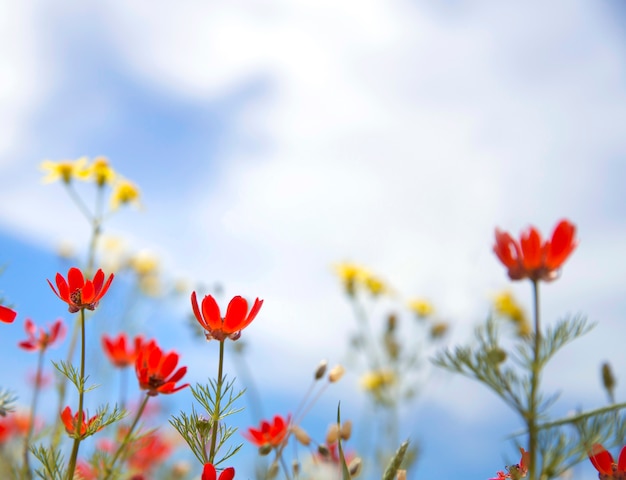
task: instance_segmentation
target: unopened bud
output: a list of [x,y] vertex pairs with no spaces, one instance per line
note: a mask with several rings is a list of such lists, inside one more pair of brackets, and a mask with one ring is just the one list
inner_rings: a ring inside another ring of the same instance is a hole
[[342,440],[346,440],[346,441],[350,439],[352,431],[352,423],[350,420],[346,420],[341,426],[339,430],[339,434],[340,434]]
[[430,335],[432,339],[438,339],[442,337],[448,332],[449,326],[447,323],[443,322],[438,322],[434,324],[433,324],[430,330]]
[[326,437],[326,443],[330,445],[331,444],[333,444],[337,442],[339,437],[339,426],[336,424],[331,424],[328,430]]
[[259,455],[264,456],[269,454],[272,450],[272,445],[268,443],[259,447],[258,451]]
[[357,457],[352,460],[348,466],[348,470],[352,478],[353,477],[358,476],[361,471],[362,463],[361,458]]
[[279,471],[279,466],[277,461],[273,461],[269,468],[266,475],[266,479],[270,480],[274,478],[278,475]]
[[496,347],[488,351],[487,356],[488,361],[497,365],[505,361],[507,357],[506,353],[503,349]]
[[394,313],[390,313],[387,319],[387,333],[391,333],[395,331],[397,324],[397,317]]
[[396,480],[406,480],[406,470],[402,469],[398,469],[397,472]]
[[294,459],[292,463],[292,473],[294,477],[297,477],[299,475],[300,471],[300,465],[299,461]]
[[331,369],[328,375],[328,379],[330,383],[334,383],[340,380],[345,372],[345,371],[344,367],[338,364],[339,365],[337,365]]
[[320,444],[317,449],[319,454],[324,458],[328,458],[330,456],[330,452],[327,446],[322,444]]
[[314,378],[316,381],[321,379],[325,374],[327,369],[327,362],[326,360],[322,360],[315,370]]
[[604,362],[601,369],[603,386],[612,397],[616,383],[616,380],[613,374],[610,364],[608,362]]
[[302,445],[307,446],[310,444],[311,440],[307,432],[298,425],[294,425],[290,428],[295,437]]

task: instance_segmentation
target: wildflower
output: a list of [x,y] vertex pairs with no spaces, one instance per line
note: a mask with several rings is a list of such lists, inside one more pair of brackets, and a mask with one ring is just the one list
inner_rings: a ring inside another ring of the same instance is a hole
[[201,480],[230,480],[234,479],[235,471],[233,467],[229,467],[223,470],[218,479],[217,474],[215,467],[211,463],[206,463],[204,466],[202,475]]
[[434,307],[430,301],[423,299],[414,299],[408,302],[408,308],[416,314],[420,318],[425,318],[431,316],[434,312]]
[[[77,438],[75,437],[83,438],[88,435],[90,435],[101,429],[102,427],[98,425],[100,419],[100,415],[95,415],[87,420],[88,414],[83,411],[82,417],[79,412],[72,416],[72,412],[69,406],[66,406],[61,414],[61,418],[68,434],[72,437]],[[80,415],[82,423],[78,429],[79,417]]]
[[57,340],[61,342],[64,337],[66,332],[65,326],[60,319],[54,322],[47,333],[43,328],[39,328],[39,332],[32,320],[26,318],[25,323],[25,329],[28,336],[27,340],[19,342],[18,346],[28,351],[42,351],[54,344]]
[[488,480],[498,480],[507,479],[518,480],[525,477],[528,471],[528,463],[530,459],[530,454],[522,448],[520,447],[521,458],[519,464],[512,465],[507,467],[508,474],[502,471],[497,471],[497,476]]
[[117,210],[119,206],[131,203],[138,205],[140,193],[138,187],[133,183],[127,180],[119,180],[115,185],[111,197],[111,210]]
[[252,443],[259,447],[263,447],[268,445],[272,447],[279,447],[288,435],[289,431],[290,415],[285,419],[279,415],[275,415],[271,424],[267,421],[262,421],[258,429],[250,428],[243,435]]
[[94,310],[98,305],[101,298],[106,294],[115,275],[111,274],[104,284],[105,275],[100,268],[91,280],[85,280],[82,272],[77,268],[73,267],[69,269],[66,281],[61,274],[57,273],[56,278],[57,291],[48,279],[48,283],[58,297],[69,305],[68,309],[70,313],[75,313],[82,309]]
[[129,466],[138,471],[147,472],[155,468],[158,464],[162,464],[171,455],[173,448],[173,444],[157,432],[152,432],[138,438],[130,447],[131,452],[128,460]]
[[87,157],[82,157],[75,161],[69,160],[55,162],[47,160],[42,162],[40,166],[41,170],[48,171],[47,175],[43,180],[44,183],[50,183],[60,179],[66,184],[71,184],[72,179],[76,178],[82,180],[86,179],[88,174],[86,167],[87,161]]
[[87,173],[88,177],[92,178],[99,187],[101,187],[107,184],[112,184],[116,177],[116,173],[112,167],[110,167],[108,160],[106,157],[101,156],[94,159],[93,163],[87,168]]
[[394,384],[396,381],[396,374],[391,370],[375,370],[365,374],[361,377],[360,382],[361,387],[367,391],[373,392],[377,392],[387,386]]
[[170,394],[178,391],[188,386],[189,384],[176,386],[176,383],[181,380],[186,373],[188,367],[181,367],[173,373],[177,366],[179,357],[177,353],[173,351],[165,354],[153,339],[148,343],[141,346],[135,362],[136,373],[139,383],[140,388],[144,390],[148,390],[147,394],[151,396],[155,396],[159,394]]
[[521,306],[517,301],[511,292],[507,290],[499,293],[494,298],[493,305],[496,313],[509,319],[517,328],[518,336],[522,337],[530,335],[531,331],[531,325],[525,312]]
[[351,296],[354,295],[357,281],[360,279],[364,270],[360,267],[352,263],[344,262],[336,265],[335,270],[343,283],[347,294]]
[[121,368],[134,364],[143,342],[143,337],[137,335],[134,340],[134,348],[129,349],[127,345],[127,338],[125,333],[120,333],[116,338],[112,338],[105,335],[102,336],[102,343],[104,352],[114,366]]
[[599,478],[608,480],[613,479],[624,478],[626,471],[626,446],[622,448],[617,464],[614,460],[610,452],[605,449],[601,444],[594,444],[589,454],[589,459],[599,473]]
[[229,303],[225,317],[221,317],[220,309],[215,300],[211,295],[205,296],[199,309],[195,291],[191,296],[191,301],[194,314],[197,320],[204,329],[207,340],[215,339],[219,341],[223,341],[227,338],[233,340],[237,340],[241,336],[241,331],[251,323],[258,313],[263,303],[263,300],[256,299],[250,311],[248,313],[248,302],[240,296],[234,296]]
[[6,323],[12,323],[15,319],[17,315],[17,312],[7,307],[0,305],[0,321]]
[[513,280],[519,280],[529,278],[534,281],[542,280],[551,281],[558,277],[559,269],[579,243],[575,238],[576,226],[566,220],[561,220],[555,228],[549,241],[542,242],[541,236],[537,229],[532,226],[522,233],[519,242],[513,239],[509,233],[496,229],[495,233],[496,243],[492,249],[502,263],[508,270],[509,277]]

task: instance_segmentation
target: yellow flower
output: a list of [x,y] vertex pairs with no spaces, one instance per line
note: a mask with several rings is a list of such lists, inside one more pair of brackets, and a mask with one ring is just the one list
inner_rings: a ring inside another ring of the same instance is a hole
[[43,179],[43,183],[50,183],[61,179],[66,184],[68,184],[75,178],[82,180],[86,179],[88,175],[86,167],[87,161],[87,157],[82,157],[76,160],[68,160],[56,162],[48,160],[43,161],[40,165],[40,169],[48,173]]
[[159,268],[159,261],[157,257],[150,252],[144,250],[139,252],[130,259],[129,262],[131,267],[139,276],[143,276],[157,273]]
[[112,184],[116,177],[116,173],[112,167],[110,167],[108,160],[106,157],[101,156],[94,159],[93,163],[88,167],[87,171],[90,178],[93,178],[97,185],[101,187],[107,184]]
[[529,335],[531,332],[531,328],[530,323],[522,307],[517,302],[511,291],[506,290],[494,296],[494,309],[497,314],[507,318],[517,326],[518,330],[518,335],[523,336]]
[[362,280],[365,286],[374,297],[383,293],[387,290],[386,286],[381,280],[374,276],[366,272],[366,277]]
[[114,211],[121,205],[132,203],[139,204],[139,190],[136,185],[129,181],[121,179],[115,184],[111,198],[111,207]]
[[361,387],[368,391],[376,393],[386,386],[394,384],[396,381],[396,376],[394,372],[389,370],[374,370],[363,375],[360,380]]
[[355,264],[347,262],[343,262],[335,265],[335,270],[343,284],[346,291],[349,295],[354,295],[355,291],[356,284],[360,277],[362,277],[364,270],[359,266]]
[[408,305],[409,309],[416,313],[419,317],[424,318],[431,316],[434,312],[434,306],[428,301],[424,299],[414,299],[409,301]]

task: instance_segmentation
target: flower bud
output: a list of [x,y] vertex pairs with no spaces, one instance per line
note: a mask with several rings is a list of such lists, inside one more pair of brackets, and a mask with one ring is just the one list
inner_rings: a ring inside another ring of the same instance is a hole
[[346,420],[341,426],[339,430],[339,432],[341,439],[346,441],[350,439],[352,431],[352,423],[350,420]]
[[298,442],[305,446],[307,446],[310,444],[311,440],[307,432],[298,425],[292,425],[291,430]]
[[337,442],[339,438],[339,426],[336,424],[331,424],[329,427],[326,437],[326,443],[329,445],[333,444]]
[[358,476],[361,470],[362,465],[362,461],[359,457],[355,457],[350,463],[348,466],[348,470],[350,474],[351,478],[352,477]]
[[322,360],[317,367],[315,371],[314,378],[316,381],[321,379],[325,374],[327,369],[327,362],[326,360]]
[[345,371],[344,367],[339,364],[337,365],[331,369],[328,375],[328,379],[330,383],[334,383],[340,380],[345,372]]

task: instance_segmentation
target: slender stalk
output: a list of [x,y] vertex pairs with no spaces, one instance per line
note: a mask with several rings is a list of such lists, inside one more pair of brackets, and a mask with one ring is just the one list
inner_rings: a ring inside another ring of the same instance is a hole
[[42,347],[39,351],[35,381],[35,385],[32,398],[29,418],[28,431],[24,440],[23,461],[23,467],[22,474],[23,478],[30,480],[32,477],[32,473],[29,464],[29,449],[34,430],[37,402],[41,388],[41,381],[43,370],[43,364],[45,347]]
[[526,416],[527,429],[529,434],[528,441],[528,451],[530,455],[529,464],[529,479],[534,480],[539,478],[538,464],[537,459],[538,436],[537,419],[537,405],[538,389],[540,373],[540,355],[541,335],[540,324],[539,301],[539,280],[532,280],[533,288],[534,318],[534,334],[533,357],[530,385],[530,393],[528,410]]
[[122,452],[126,451],[128,443],[134,430],[136,427],[144,411],[148,401],[151,395],[146,395],[140,406],[140,407],[134,420],[124,439],[118,448],[114,455],[110,465],[106,468],[107,474],[104,480],[108,480],[111,476],[113,472],[113,468],[122,453]]
[[79,400],[77,424],[76,429],[79,433],[79,434],[74,440],[68,471],[67,479],[72,480],[74,475],[78,453],[80,443],[82,439],[80,433],[81,432],[84,419],[84,414],[83,410],[84,402],[85,370],[85,309],[81,307],[80,314],[81,336],[80,376],[79,383]]
[[215,405],[212,417],[212,431],[210,448],[209,453],[209,463],[214,464],[217,440],[217,435],[221,413],[220,409],[221,393],[223,381],[223,370],[224,348],[224,342],[223,340],[219,342],[220,344],[218,370]]
[[369,367],[373,370],[377,370],[381,368],[381,364],[376,346],[375,338],[369,323],[368,317],[362,305],[355,297],[351,297],[353,307],[357,321],[361,329],[361,338],[363,341],[362,345],[365,351],[365,355],[369,362]]
[[[99,186],[96,199],[96,212],[93,216],[75,191],[70,185],[67,185],[67,190],[73,200],[77,205],[80,211],[85,215],[92,226],[92,230],[87,257],[87,265],[84,273],[87,278],[91,278],[95,262],[95,253],[97,244],[102,232],[102,215],[104,189]],[[66,359],[66,363],[71,363],[75,351],[78,338],[78,334],[81,323],[78,318],[73,326]],[[58,410],[61,411],[65,402],[67,383],[67,379],[63,378],[58,387],[59,405]],[[52,447],[56,448],[60,441],[62,430],[62,425],[58,421],[52,436]]]

